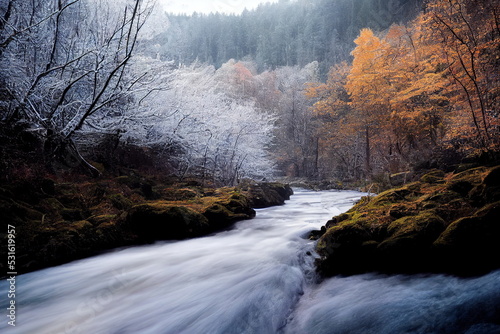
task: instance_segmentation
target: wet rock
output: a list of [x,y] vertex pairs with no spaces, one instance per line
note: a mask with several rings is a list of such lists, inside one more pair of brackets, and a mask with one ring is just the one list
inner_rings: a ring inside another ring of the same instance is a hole
[[183,206],[175,206],[167,203],[157,202],[147,203],[134,206],[128,213],[125,226],[138,236],[142,240],[148,241],[163,240],[181,239],[198,236],[205,234],[209,229],[208,219],[200,213]]
[[459,219],[450,224],[447,228],[435,242],[434,246],[443,266],[447,268],[451,271],[464,272],[470,271],[474,272],[479,270],[486,271],[500,267],[500,259],[497,254],[500,254],[500,243],[498,242],[500,235],[500,201],[487,205],[476,212],[473,216],[465,217]]
[[349,274],[376,271],[394,273],[443,272],[464,275],[473,275],[486,272],[500,267],[500,258],[495,255],[500,253],[500,185],[500,167],[489,168],[479,167],[456,174],[445,175],[440,171],[435,170],[423,176],[421,181],[386,191],[375,197],[365,197],[346,213],[346,219],[335,217],[327,223],[328,229],[318,242],[317,250],[321,257],[317,262],[318,271],[324,275]]
[[250,202],[250,206],[254,208],[263,208],[278,205],[284,204],[285,200],[288,200],[293,193],[293,191],[290,186],[285,184],[279,183],[254,183],[250,182],[250,183],[240,185],[240,187],[248,197]]

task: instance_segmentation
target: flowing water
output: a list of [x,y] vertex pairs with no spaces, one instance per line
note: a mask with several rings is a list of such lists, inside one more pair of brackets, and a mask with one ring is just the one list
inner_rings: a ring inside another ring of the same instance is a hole
[[[5,316],[0,324],[0,333],[53,334],[66,333],[99,334],[220,334],[265,333],[288,334],[383,333],[500,333],[500,270],[478,278],[463,279],[441,275],[386,276],[374,274],[330,278],[319,283],[314,273],[314,243],[304,238],[311,229],[317,229],[331,217],[347,210],[363,193],[344,191],[315,192],[298,191],[284,206],[258,210],[256,219],[236,223],[233,229],[201,238],[124,249],[68,264],[23,275],[17,277],[16,296],[17,313],[16,327],[9,326]],[[7,281],[0,283],[2,296],[1,309],[6,310]]]

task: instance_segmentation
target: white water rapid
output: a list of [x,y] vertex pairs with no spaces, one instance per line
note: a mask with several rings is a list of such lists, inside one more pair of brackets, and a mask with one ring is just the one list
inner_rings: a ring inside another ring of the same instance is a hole
[[[0,333],[51,334],[75,333],[90,334],[267,334],[408,333],[450,333],[485,334],[500,333],[500,296],[500,272],[494,272],[479,278],[462,279],[443,275],[387,276],[372,274],[327,279],[317,284],[313,267],[313,243],[303,237],[312,229],[317,229],[331,217],[345,211],[363,194],[349,191],[311,192],[297,190],[295,195],[283,206],[258,210],[256,219],[236,223],[233,229],[207,237],[124,249],[64,265],[18,276],[16,283],[16,328],[7,324],[8,318],[3,316],[0,325]],[[8,282],[0,282],[1,306],[6,315]]]

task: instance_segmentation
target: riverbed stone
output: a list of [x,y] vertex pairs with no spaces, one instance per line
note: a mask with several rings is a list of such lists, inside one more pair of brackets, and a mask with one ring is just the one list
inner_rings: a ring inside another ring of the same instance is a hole
[[209,228],[208,219],[200,213],[183,206],[176,206],[166,202],[154,202],[152,203],[146,203],[135,206],[129,211],[125,226],[138,236],[141,239],[148,241],[162,240],[181,239],[203,235]]
[[244,181],[239,186],[248,198],[250,202],[250,206],[253,208],[263,208],[278,205],[284,204],[286,200],[288,200],[293,193],[293,191],[289,185],[281,183],[275,182],[265,182],[259,183],[251,181]]

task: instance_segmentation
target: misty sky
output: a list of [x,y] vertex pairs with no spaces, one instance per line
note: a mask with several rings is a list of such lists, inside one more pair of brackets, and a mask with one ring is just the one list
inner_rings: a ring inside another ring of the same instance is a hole
[[250,9],[256,8],[259,3],[273,2],[277,2],[277,0],[188,0],[190,1],[182,0],[158,0],[158,3],[162,6],[164,10],[170,13],[182,13],[191,14],[195,11],[199,13],[203,13],[207,14],[211,12],[231,13],[240,14],[245,8]]

